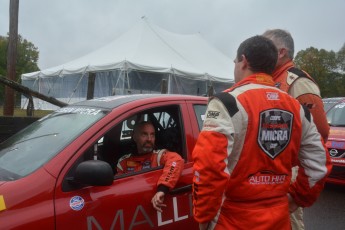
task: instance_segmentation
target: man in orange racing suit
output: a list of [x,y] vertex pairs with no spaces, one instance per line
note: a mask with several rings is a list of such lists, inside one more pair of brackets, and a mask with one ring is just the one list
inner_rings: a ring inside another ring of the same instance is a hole
[[155,210],[162,212],[162,208],[167,206],[163,203],[165,195],[169,190],[174,188],[182,172],[184,166],[184,162],[180,155],[174,152],[170,152],[164,149],[156,151],[154,150],[155,142],[155,129],[151,122],[144,121],[139,123],[134,127],[133,134],[133,139],[136,144],[137,150],[136,154],[128,154],[119,159],[117,166],[118,176],[125,173],[143,170],[160,166],[164,166],[162,175],[160,177],[157,183],[157,193],[153,197],[151,201]]
[[[311,76],[309,76],[306,72],[295,67],[293,62],[294,52],[294,42],[291,34],[287,31],[279,29],[275,29],[271,30],[268,30],[262,35],[272,40],[278,50],[278,60],[274,71],[272,75],[277,87],[286,92],[299,101],[303,105],[307,106],[310,111],[319,132],[323,138],[324,142],[326,142],[329,134],[329,127],[324,109],[319,87]],[[303,208],[298,208],[295,212],[291,214],[292,230],[304,230],[303,215]],[[298,167],[294,167],[293,172],[292,181],[294,181],[298,172]]]
[[[204,125],[193,151],[194,166],[193,193],[194,217],[199,224],[200,229],[222,229],[226,230],[253,229],[265,230],[270,229],[291,230],[289,212],[293,211],[299,206],[305,207],[313,204],[323,189],[325,179],[331,168],[330,159],[321,137],[316,128],[309,110],[292,97],[275,87],[271,76],[277,60],[277,50],[272,41],[262,36],[255,36],[244,41],[238,48],[234,72],[236,84],[231,88],[211,98],[208,105]],[[300,172],[295,182],[290,185],[291,175],[291,168],[295,165],[300,166]]]

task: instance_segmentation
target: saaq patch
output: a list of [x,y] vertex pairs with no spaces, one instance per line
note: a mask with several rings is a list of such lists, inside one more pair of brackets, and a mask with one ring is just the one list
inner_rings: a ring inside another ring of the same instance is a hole
[[261,148],[269,157],[273,159],[279,155],[286,147],[289,143],[291,138],[292,123],[293,119],[293,114],[287,111],[282,110],[278,109],[271,109],[269,110],[265,110],[260,113],[260,118],[258,138],[258,143]]
[[73,210],[77,211],[81,210],[84,206],[85,203],[83,198],[79,196],[75,196],[71,198],[70,201],[70,206]]

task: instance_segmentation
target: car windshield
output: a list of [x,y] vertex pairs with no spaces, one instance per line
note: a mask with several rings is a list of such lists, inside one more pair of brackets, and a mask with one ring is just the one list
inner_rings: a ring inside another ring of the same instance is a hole
[[345,98],[339,97],[335,97],[333,98],[326,98],[322,99],[324,107],[324,109],[326,112],[336,104],[340,102],[345,99]]
[[107,111],[90,108],[66,107],[60,109],[45,117],[35,122],[29,126],[0,144],[0,181],[6,181],[15,180],[24,177],[37,169],[47,162],[57,154],[76,138],[93,124],[106,115]]
[[340,102],[342,103],[337,104],[327,112],[327,119],[330,126],[341,127],[345,127],[345,102]]

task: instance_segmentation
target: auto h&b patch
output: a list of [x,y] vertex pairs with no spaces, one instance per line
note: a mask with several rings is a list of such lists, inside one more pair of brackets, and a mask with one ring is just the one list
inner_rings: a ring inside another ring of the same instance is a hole
[[260,119],[258,137],[258,143],[261,148],[269,157],[273,159],[277,157],[286,147],[289,143],[291,138],[292,125],[293,121],[293,114],[287,111],[282,110],[278,109],[271,109],[269,110],[265,110],[260,113]]

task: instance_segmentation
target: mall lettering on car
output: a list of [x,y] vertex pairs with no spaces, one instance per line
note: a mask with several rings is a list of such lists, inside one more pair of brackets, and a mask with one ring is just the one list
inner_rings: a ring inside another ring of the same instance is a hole
[[[174,215],[173,219],[164,219],[164,213],[157,211],[157,222],[154,224],[145,210],[142,205],[138,205],[132,215],[131,221],[128,229],[133,229],[133,227],[142,225],[144,227],[150,226],[152,228],[172,224],[172,223],[184,220],[188,218],[192,218],[192,196],[193,195],[189,194],[189,201],[190,215],[179,216],[179,212],[178,211],[179,207],[177,197],[172,197],[173,205],[173,211]],[[127,215],[122,208],[121,210],[117,210],[113,218],[112,219],[112,223],[110,229],[112,230],[114,229],[125,230],[125,220],[124,216]],[[96,229],[99,230],[103,230],[102,225],[97,220],[94,216],[87,216],[87,229],[90,230]],[[140,221],[138,216],[141,216]],[[144,220],[141,218],[144,217]]]

